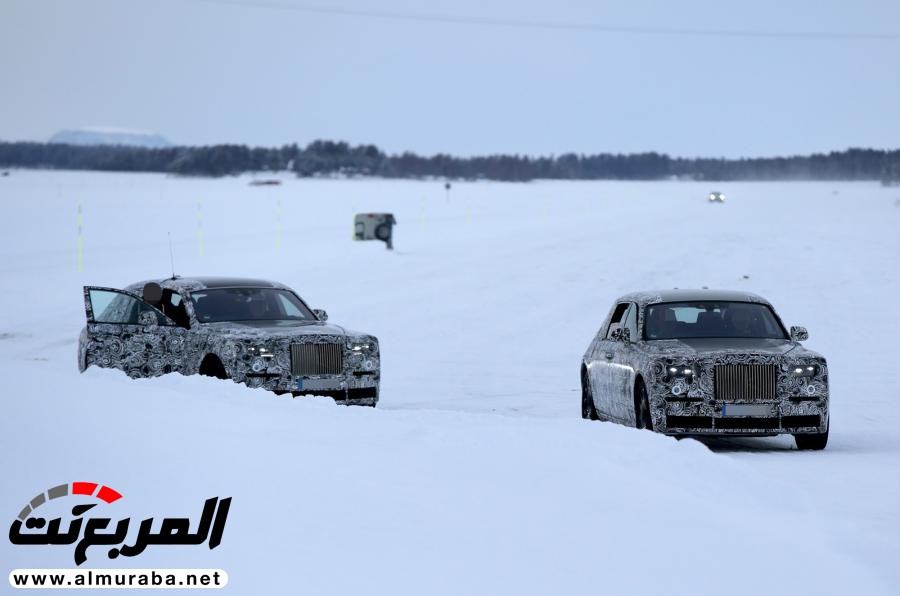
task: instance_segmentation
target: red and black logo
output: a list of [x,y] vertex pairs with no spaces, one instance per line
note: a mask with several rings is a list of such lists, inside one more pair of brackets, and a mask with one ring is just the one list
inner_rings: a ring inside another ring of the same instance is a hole
[[[126,544],[131,518],[121,519],[110,530],[111,518],[82,517],[100,503],[110,504],[122,498],[121,494],[110,487],[88,482],[75,482],[56,486],[34,497],[21,511],[10,527],[9,536],[11,543],[19,545],[67,545],[76,544],[74,559],[77,566],[87,561],[87,548],[93,545],[111,546],[107,556],[112,560],[120,556],[132,557],[141,554],[149,545],[200,545],[207,541],[211,550],[220,544],[231,501],[230,497],[223,499],[215,497],[206,500],[201,515],[194,532],[190,532],[191,522],[189,518],[163,518],[155,530],[154,517],[142,520],[133,543]],[[72,517],[65,532],[61,527],[63,522],[62,516],[49,521],[34,515],[36,510],[49,501],[72,496],[93,498],[100,502],[79,503],[71,509]]]

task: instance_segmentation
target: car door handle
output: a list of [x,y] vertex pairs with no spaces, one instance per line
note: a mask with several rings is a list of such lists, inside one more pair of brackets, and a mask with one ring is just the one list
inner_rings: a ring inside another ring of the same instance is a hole
[[608,360],[610,360],[614,358],[614,354],[611,352],[607,352],[606,351],[605,356]]

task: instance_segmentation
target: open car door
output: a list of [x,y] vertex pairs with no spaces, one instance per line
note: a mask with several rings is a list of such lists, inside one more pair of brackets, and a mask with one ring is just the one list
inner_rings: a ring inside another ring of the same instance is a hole
[[109,288],[86,286],[84,292],[87,326],[81,365],[82,369],[91,365],[122,370],[132,377],[150,377],[180,370],[182,365],[182,353],[184,345],[184,331],[162,312],[133,294],[125,291]]

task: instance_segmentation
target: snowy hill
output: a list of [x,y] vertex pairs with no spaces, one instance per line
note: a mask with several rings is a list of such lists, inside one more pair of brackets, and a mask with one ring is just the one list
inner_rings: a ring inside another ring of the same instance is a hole
[[152,148],[160,148],[172,146],[170,142],[159,134],[146,131],[98,127],[59,131],[49,139],[50,143],[78,145],[106,145],[129,146]]
[[[669,182],[454,183],[448,201],[441,182],[286,178],[263,193],[246,185],[251,178],[187,179],[148,174],[22,171],[0,185],[9,224],[0,238],[0,378],[4,379],[0,416],[0,507],[8,523],[39,490],[76,479],[107,483],[125,496],[106,510],[113,518],[190,514],[211,496],[234,497],[220,547],[151,546],[140,557],[109,560],[96,545],[86,567],[226,569],[231,594],[545,595],[896,594],[900,581],[900,417],[896,339],[900,334],[897,190],[870,183],[735,183],[721,186],[729,201],[711,206],[706,184]],[[787,323],[809,327],[809,347],[827,355],[831,380],[831,438],[824,452],[797,452],[790,438],[682,440],[580,418],[578,361],[616,296],[640,288],[705,286],[756,291],[772,301]],[[345,408],[321,398],[292,399],[214,379],[176,375],[137,381],[116,370],[76,369],[76,341],[84,320],[82,285],[120,286],[169,272],[168,232],[179,273],[263,277],[288,283],[336,323],[372,332],[381,340],[383,376],[379,408]],[[72,568],[72,546],[16,546],[2,539],[0,557],[7,568]],[[393,211],[396,249],[350,240],[354,212]],[[85,252],[83,273],[75,268],[79,203]]]

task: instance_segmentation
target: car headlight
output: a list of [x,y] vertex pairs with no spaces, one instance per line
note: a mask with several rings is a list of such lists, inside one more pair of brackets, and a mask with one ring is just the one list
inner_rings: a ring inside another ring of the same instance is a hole
[[378,343],[373,339],[352,339],[347,342],[347,347],[353,354],[373,355],[378,352]]
[[696,372],[693,365],[687,364],[667,364],[665,367],[666,377],[668,380],[683,379],[688,382],[690,382],[695,378]]
[[818,366],[814,364],[796,364],[794,365],[790,365],[788,370],[794,377],[815,377],[818,373]]
[[274,357],[273,351],[268,348],[264,346],[250,346],[248,349],[248,353],[253,357],[257,357],[261,358],[270,359]]

